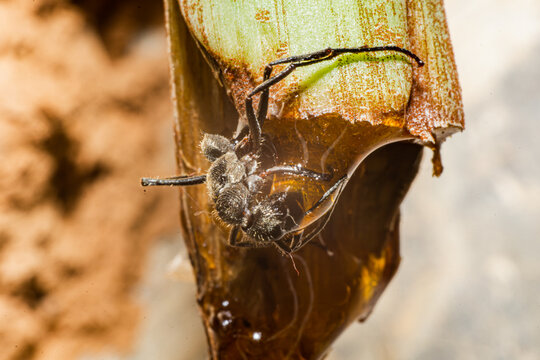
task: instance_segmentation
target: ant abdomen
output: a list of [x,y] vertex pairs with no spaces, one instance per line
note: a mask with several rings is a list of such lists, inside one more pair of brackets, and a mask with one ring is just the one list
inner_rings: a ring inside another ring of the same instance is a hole
[[223,155],[213,162],[208,171],[207,182],[207,186],[210,194],[215,203],[224,187],[229,184],[234,184],[239,183],[242,181],[246,174],[244,165],[240,161],[234,152],[231,151]]
[[215,202],[215,208],[220,218],[225,222],[231,225],[245,225],[246,221],[245,216],[245,210],[248,206],[250,195],[249,190],[241,183],[237,183],[228,185],[222,189]]

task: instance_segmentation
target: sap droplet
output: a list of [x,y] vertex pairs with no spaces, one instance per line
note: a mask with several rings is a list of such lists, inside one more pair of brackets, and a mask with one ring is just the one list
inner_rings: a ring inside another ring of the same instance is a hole
[[218,318],[220,325],[224,328],[226,328],[233,323],[233,318],[232,314],[228,311],[220,311],[217,315],[217,320]]
[[253,340],[256,341],[260,341],[262,337],[262,333],[257,331],[255,332],[253,332],[252,337]]

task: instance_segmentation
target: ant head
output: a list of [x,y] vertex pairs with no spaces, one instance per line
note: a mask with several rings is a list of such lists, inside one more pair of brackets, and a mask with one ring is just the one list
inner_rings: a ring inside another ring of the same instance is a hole
[[231,141],[223,136],[216,134],[207,134],[205,133],[200,145],[203,155],[211,162],[213,162],[228,152],[233,151],[234,149]]
[[275,241],[280,239],[285,235],[297,228],[304,215],[304,211],[302,205],[302,197],[300,193],[296,192],[291,192],[287,193],[283,192],[273,194],[266,199],[255,205],[252,211],[248,226],[243,226],[243,230],[251,237],[260,241]]

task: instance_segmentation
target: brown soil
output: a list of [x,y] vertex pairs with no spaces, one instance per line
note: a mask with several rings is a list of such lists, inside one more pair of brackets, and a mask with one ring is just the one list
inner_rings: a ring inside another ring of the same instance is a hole
[[143,193],[138,180],[141,176],[169,174],[174,168],[166,49],[160,1],[104,1],[68,0],[8,1],[0,2],[0,22],[4,31],[0,32],[0,257],[0,359],[73,359],[82,351],[97,350],[105,347],[123,350],[130,349],[142,313],[131,294],[140,277],[147,252],[153,240],[177,228],[177,209],[175,193],[158,191]]

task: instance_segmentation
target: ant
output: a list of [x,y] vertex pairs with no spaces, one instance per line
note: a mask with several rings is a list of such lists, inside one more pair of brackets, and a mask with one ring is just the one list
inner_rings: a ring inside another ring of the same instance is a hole
[[[186,186],[206,183],[208,192],[215,206],[216,213],[221,220],[232,227],[229,236],[228,243],[233,246],[246,247],[257,247],[274,245],[284,253],[289,254],[299,249],[320,232],[327,223],[341,190],[348,179],[347,174],[341,177],[306,211],[299,191],[286,191],[269,194],[273,175],[282,174],[328,182],[334,177],[331,170],[327,173],[319,173],[297,165],[276,165],[276,152],[270,141],[266,141],[262,129],[267,114],[270,87],[285,78],[297,68],[332,59],[342,54],[353,54],[386,51],[394,51],[405,55],[414,60],[420,68],[424,65],[423,61],[411,51],[392,45],[390,46],[347,48],[330,48],[302,55],[288,57],[271,62],[265,67],[263,82],[254,88],[247,96],[245,102],[245,110],[248,124],[237,137],[230,139],[217,134],[205,134],[201,143],[202,154],[212,163],[206,175],[180,176],[161,179],[141,178],[142,186],[168,185],[175,186]],[[323,216],[313,230],[305,233],[308,226],[300,227],[301,221],[334,195],[336,195],[331,209]],[[283,70],[271,78],[274,65],[290,64]],[[261,92],[258,110],[256,115],[253,105],[253,96]],[[244,235],[239,241],[238,237],[240,231]]]

